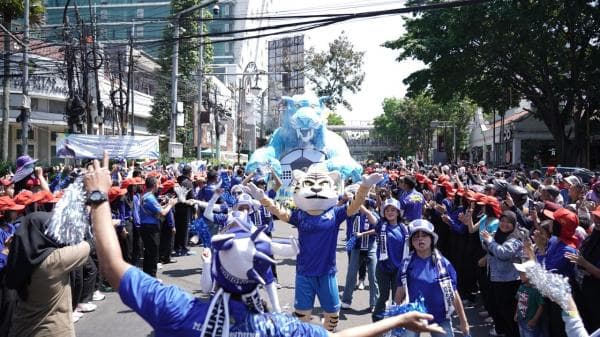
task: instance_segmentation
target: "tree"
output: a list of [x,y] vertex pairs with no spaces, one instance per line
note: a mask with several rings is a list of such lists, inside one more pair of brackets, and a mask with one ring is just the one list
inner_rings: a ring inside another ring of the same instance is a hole
[[331,112],[333,113],[328,114],[327,119],[327,125],[338,125],[342,126],[346,124],[345,123],[343,118],[341,115]]
[[[443,104],[436,103],[430,95],[421,93],[414,97],[401,99],[395,98],[385,98],[382,104],[384,113],[374,119],[374,132],[375,136],[388,139],[397,146],[399,153],[404,156],[416,154],[420,158],[426,158],[430,148],[434,130],[431,126],[431,122],[435,120],[453,122],[456,127],[457,149],[464,149],[463,145],[467,137],[467,125],[474,115],[476,107],[470,101],[456,97]],[[442,135],[448,145],[452,143],[452,132],[443,132]]]
[[316,52],[314,48],[310,48],[306,53],[305,61],[307,68],[305,75],[307,80],[312,84],[314,90],[318,96],[329,96],[330,100],[326,103],[328,108],[332,109],[339,104],[341,104],[351,111],[352,107],[344,97],[345,92],[349,91],[353,93],[360,91],[365,74],[362,70],[364,51],[354,51],[354,47],[346,35],[342,32],[340,36],[330,43],[327,51]]
[[[401,50],[398,60],[413,58],[423,61],[429,67],[411,74],[404,82],[410,85],[409,92],[414,95],[424,90],[430,91],[436,100],[447,101],[457,94],[471,98],[485,108],[502,112],[521,98],[531,101],[535,107],[531,112],[547,126],[555,139],[557,152],[562,164],[581,164],[586,161],[585,151],[581,151],[590,140],[585,128],[590,119],[598,115],[600,104],[600,43],[600,11],[596,1],[496,1],[483,4],[421,13],[405,21],[406,33],[398,39],[384,44],[389,48]],[[409,1],[413,4],[421,1]]]
[[[207,22],[213,18],[210,12],[205,10],[196,10],[181,18],[179,22],[181,28],[179,49],[178,84],[178,100],[184,103],[185,127],[176,129],[177,141],[184,144],[184,157],[195,157],[196,153],[192,145],[193,137],[190,131],[194,129],[193,120],[193,105],[198,101],[198,85],[202,85],[196,75],[196,70],[199,63],[199,40],[185,37],[199,35],[199,16],[202,11],[203,26],[201,30],[204,34],[208,33]],[[148,121],[148,132],[155,134],[164,134],[170,128],[171,114],[171,77],[173,46],[173,28],[167,27],[163,34],[165,42],[160,47],[160,54],[158,60],[160,67],[156,74],[159,79],[160,86],[155,96],[151,113],[151,117]],[[203,73],[206,73],[213,58],[213,47],[208,38],[204,37]],[[171,0],[172,13],[176,13],[182,10],[199,4],[202,0]]]
[[[9,134],[10,88],[9,83],[11,68],[11,47],[11,39],[7,34],[3,34],[3,42],[4,52],[3,63],[4,67],[3,86],[3,101],[2,124],[2,160],[8,160]],[[12,21],[23,16],[25,11],[24,0],[2,0],[0,3],[0,13],[2,25],[11,31]],[[30,0],[29,13],[29,17],[30,25],[34,26],[38,26],[43,23],[45,9],[42,0]]]

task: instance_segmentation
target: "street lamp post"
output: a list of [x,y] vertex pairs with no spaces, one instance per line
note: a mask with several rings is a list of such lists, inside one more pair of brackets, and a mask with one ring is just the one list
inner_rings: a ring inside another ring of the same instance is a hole
[[[262,71],[259,71],[256,65],[256,63],[251,61],[245,67],[240,84],[240,92],[238,109],[237,136],[237,163],[241,164],[241,149],[243,142],[243,116],[246,111],[246,90],[249,89],[255,97],[259,95],[262,90],[258,85],[258,76],[266,72]],[[256,127],[254,123],[254,131],[252,132],[254,145],[256,144],[255,129]],[[254,75],[254,86],[252,82]]]
[[456,137],[456,126],[454,122],[452,121],[441,121],[435,120],[430,123],[431,128],[452,128],[453,132],[453,161],[458,162],[457,158]]

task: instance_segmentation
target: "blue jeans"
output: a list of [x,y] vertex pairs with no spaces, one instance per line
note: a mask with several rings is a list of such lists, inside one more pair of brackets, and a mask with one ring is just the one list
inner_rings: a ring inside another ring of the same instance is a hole
[[[353,294],[357,280],[357,276],[360,262],[360,249],[352,249],[350,256],[350,260],[347,271],[345,285],[342,298],[342,302],[349,304],[351,304]],[[370,294],[369,299],[370,308],[374,306],[379,295],[379,289],[376,281],[375,270],[377,260],[376,255],[376,246],[374,245],[368,252],[368,258],[367,269],[369,284],[369,290]]]
[[523,337],[539,337],[540,335],[540,329],[539,324],[533,329],[529,328],[526,320],[519,320],[518,324],[520,336]]
[[[446,319],[446,320],[440,323],[438,323],[439,326],[444,329],[445,333],[444,334],[438,333],[431,333],[431,337],[454,337],[452,322],[450,319]],[[420,333],[411,331],[407,329],[404,335],[406,337],[416,337],[420,336]],[[525,336],[520,336],[523,337]]]

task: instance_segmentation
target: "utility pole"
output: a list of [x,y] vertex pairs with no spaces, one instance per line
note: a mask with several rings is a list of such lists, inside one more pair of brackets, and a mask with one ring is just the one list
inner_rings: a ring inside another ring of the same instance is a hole
[[75,1],[74,6],[76,17],[77,23],[79,27],[80,37],[79,41],[80,43],[80,58],[82,69],[82,78],[81,82],[83,87],[83,104],[85,112],[86,124],[86,134],[93,134],[93,127],[92,123],[90,107],[89,90],[88,68],[86,60],[87,50],[87,44],[85,40],[85,31],[86,29],[80,16],[77,1]]
[[[21,155],[28,154],[28,138],[29,124],[30,104],[30,100],[28,95],[29,73],[29,0],[24,0],[24,33],[23,44],[24,42],[23,51],[23,67],[22,90],[23,97],[22,99],[21,114],[20,118],[21,122]],[[5,60],[6,63],[9,60]]]
[[171,93],[171,124],[169,136],[169,143],[176,143],[177,112],[177,108],[178,74],[179,41],[179,15],[175,18],[174,29],[174,41],[172,61],[171,84],[172,88]]
[[131,110],[130,120],[131,130],[131,135],[133,136],[135,131],[134,126],[134,84],[133,86],[134,80],[134,74],[135,68],[134,68],[133,45],[133,40],[135,33],[135,22],[131,29],[129,45],[129,58],[128,81],[128,94]]
[[119,113],[121,124],[121,129],[120,135],[127,135],[127,120],[126,105],[128,104],[123,102],[124,95],[122,73],[122,54],[119,50],[118,55],[118,67],[119,89],[119,101],[120,115]]
[[202,41],[203,27],[203,9],[201,9],[199,19],[199,60],[198,73],[199,77],[198,94],[197,124],[197,138],[198,142],[197,147],[197,160],[201,160],[202,156],[202,123],[201,114],[203,106],[203,64],[204,50]]
[[220,163],[220,132],[219,127],[220,129],[219,120],[219,113],[217,107],[217,90],[215,87],[214,92],[214,104],[213,109],[215,125],[215,129],[216,141],[215,140],[216,148],[216,157],[217,163],[221,164]]
[[95,85],[96,103],[98,131],[99,136],[104,134],[104,106],[102,102],[100,88],[100,84],[98,71],[102,64],[102,60],[99,60],[98,56],[98,52],[96,44],[97,37],[96,30],[96,17],[92,11],[92,7],[91,0],[88,0],[91,23],[91,27],[90,34],[92,38],[92,44],[93,64],[92,68],[94,71]]

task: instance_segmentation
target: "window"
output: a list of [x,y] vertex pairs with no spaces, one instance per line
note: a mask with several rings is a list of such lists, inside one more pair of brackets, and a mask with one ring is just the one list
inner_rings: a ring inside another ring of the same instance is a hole
[[[22,131],[21,129],[17,129],[16,135],[16,139],[14,140],[20,141],[21,139]],[[34,140],[34,131],[32,130],[31,129],[28,133],[28,139],[30,140]]]
[[100,10],[100,19],[103,20],[107,20],[108,18],[108,11],[107,9],[104,9]]
[[[35,158],[35,146],[32,144],[28,144],[28,155],[33,158]],[[22,153],[22,148],[21,144],[16,144],[17,157],[21,155]]]
[[231,45],[230,42],[227,42],[223,44],[224,50],[224,54],[228,54],[230,53],[230,49]]
[[221,6],[221,12],[222,16],[229,16],[230,14],[230,5],[226,5],[226,4]]
[[136,17],[139,18],[144,18],[144,9],[142,8],[138,8],[136,11]]
[[51,141],[55,142],[57,138],[58,133],[54,131],[52,131],[51,134]]
[[135,29],[136,37],[143,37],[144,35],[144,27],[142,26],[136,26]]

